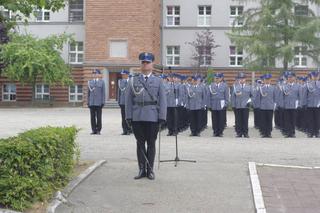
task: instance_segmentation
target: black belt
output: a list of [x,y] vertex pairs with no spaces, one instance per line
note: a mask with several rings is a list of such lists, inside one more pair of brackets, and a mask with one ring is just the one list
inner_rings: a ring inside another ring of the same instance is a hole
[[146,102],[134,102],[134,105],[142,106],[157,105],[157,102],[155,101],[148,101]]

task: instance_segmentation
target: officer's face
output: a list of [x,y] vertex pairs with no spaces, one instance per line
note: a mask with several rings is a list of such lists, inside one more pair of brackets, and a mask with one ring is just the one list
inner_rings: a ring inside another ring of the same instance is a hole
[[123,80],[124,79],[128,79],[128,75],[127,74],[123,74],[125,75],[122,75]]
[[93,73],[92,76],[93,79],[97,79],[97,78],[101,79],[102,75],[103,74],[99,74]]
[[216,76],[215,81],[216,83],[220,83],[222,80],[222,78],[217,78]]
[[141,64],[141,71],[144,73],[148,73],[152,71],[153,69],[153,64],[152,62],[142,61]]
[[293,83],[295,81],[295,77],[291,76],[288,78],[288,82],[291,83]]
[[240,81],[241,85],[242,84],[246,83],[246,79],[245,78],[241,78]]
[[266,79],[264,80],[265,84],[271,84],[271,79]]

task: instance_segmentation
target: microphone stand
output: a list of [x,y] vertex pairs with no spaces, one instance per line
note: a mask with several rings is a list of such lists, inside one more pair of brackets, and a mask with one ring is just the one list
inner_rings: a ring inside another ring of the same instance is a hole
[[[175,167],[177,167],[178,162],[189,162],[196,163],[196,161],[194,160],[188,160],[180,159],[178,155],[178,131],[177,127],[178,119],[178,114],[177,110],[178,106],[177,105],[174,109],[174,121],[175,137],[176,153],[175,159],[171,160],[162,160],[159,162],[175,162]],[[175,100],[177,100],[177,96],[176,85],[177,84],[173,83],[174,88],[174,92]]]

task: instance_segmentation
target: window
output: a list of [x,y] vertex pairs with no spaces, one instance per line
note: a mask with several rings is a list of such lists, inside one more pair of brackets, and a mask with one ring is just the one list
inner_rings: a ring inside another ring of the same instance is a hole
[[308,16],[309,10],[308,5],[296,5],[294,11],[295,9],[295,15],[300,16]]
[[233,26],[238,27],[243,25],[243,20],[240,18],[239,17],[243,14],[244,8],[243,6],[231,6],[230,9],[230,26]]
[[243,50],[234,46],[230,46],[230,66],[242,66],[243,64]]
[[7,9],[2,6],[0,6],[0,12],[3,17],[7,19],[11,19],[12,17],[12,11],[11,11]]
[[180,65],[180,46],[167,46],[166,63],[169,66],[176,66]]
[[74,64],[78,64],[83,63],[84,53],[83,42],[78,42],[71,43],[69,49],[69,63]]
[[69,2],[69,22],[81,22],[83,21],[83,17],[84,5],[83,0],[74,0]]
[[83,89],[82,85],[73,85],[75,86],[70,86],[69,89],[69,102],[82,102],[83,98]]
[[42,9],[37,10],[35,12],[36,20],[39,22],[46,22],[50,21],[50,10]]
[[50,98],[50,96],[49,85],[39,84],[37,84],[35,90],[36,90],[35,93],[35,98],[38,100],[49,100]]
[[198,17],[198,26],[210,26],[211,24],[211,6],[199,6]]
[[110,44],[110,57],[119,58],[127,58],[128,54],[128,46],[127,41],[111,41]]
[[306,67],[307,65],[307,59],[306,54],[307,48],[305,47],[299,46],[294,48],[295,54],[294,61],[294,65],[298,67]]
[[16,101],[16,85],[14,84],[5,84],[3,85],[2,96],[2,101]]
[[180,6],[167,6],[167,26],[176,26],[180,25]]
[[211,55],[211,47],[205,46],[200,46],[199,48],[198,46],[198,51],[200,59],[200,66],[206,66],[211,65],[212,58]]

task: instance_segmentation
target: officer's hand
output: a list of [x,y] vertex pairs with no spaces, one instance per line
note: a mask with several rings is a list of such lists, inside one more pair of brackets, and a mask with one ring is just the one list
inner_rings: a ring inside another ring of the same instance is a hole
[[166,121],[162,119],[158,119],[159,126],[160,125],[166,124],[165,123]]
[[126,121],[128,126],[131,128],[132,126],[132,119],[127,119]]

